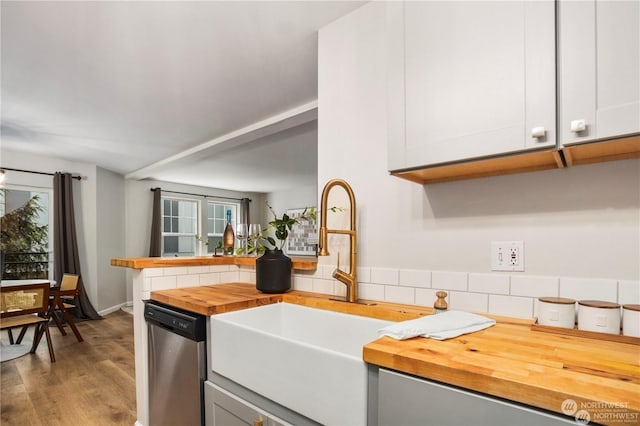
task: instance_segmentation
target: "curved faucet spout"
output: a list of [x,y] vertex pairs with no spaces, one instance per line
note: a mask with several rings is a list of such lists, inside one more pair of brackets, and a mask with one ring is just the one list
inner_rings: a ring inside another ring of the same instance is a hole
[[[320,209],[321,219],[319,235],[319,256],[325,256],[329,255],[328,246],[328,234],[345,234],[350,236],[350,249],[349,274],[340,269],[339,258],[337,268],[332,276],[347,286],[347,295],[346,300],[353,303],[357,301],[357,243],[356,220],[356,202],[354,193],[351,187],[346,181],[339,179],[333,179],[326,184],[322,192]],[[349,198],[350,206],[350,230],[327,229],[327,209],[328,197],[331,189],[336,186],[340,186],[346,191]]]

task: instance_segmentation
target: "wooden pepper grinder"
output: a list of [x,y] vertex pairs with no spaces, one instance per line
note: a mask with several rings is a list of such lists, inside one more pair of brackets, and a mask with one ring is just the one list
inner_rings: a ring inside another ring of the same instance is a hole
[[443,291],[439,291],[437,292],[436,293],[437,299],[434,304],[435,314],[441,313],[446,311],[448,307],[448,305],[445,299],[447,296],[447,292]]

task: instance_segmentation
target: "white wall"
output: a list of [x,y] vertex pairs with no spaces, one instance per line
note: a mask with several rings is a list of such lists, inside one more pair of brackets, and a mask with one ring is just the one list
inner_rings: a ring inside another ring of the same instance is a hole
[[318,180],[320,188],[330,178],[342,177],[352,185],[358,202],[360,265],[371,267],[407,268],[484,273],[490,271],[490,242],[496,240],[523,240],[525,245],[525,274],[638,280],[640,276],[640,160],[628,160],[556,170],[421,186],[388,175],[386,160],[386,108],[384,19],[383,4],[370,3],[330,25],[320,32]]
[[[266,199],[267,201],[273,208],[278,217],[282,217],[282,215],[286,210],[310,207],[314,206],[318,207],[317,195],[317,185],[311,185],[309,186],[301,186],[285,191],[274,192],[267,194]],[[262,220],[263,224],[273,220],[273,215],[266,207],[265,212],[265,216]]]

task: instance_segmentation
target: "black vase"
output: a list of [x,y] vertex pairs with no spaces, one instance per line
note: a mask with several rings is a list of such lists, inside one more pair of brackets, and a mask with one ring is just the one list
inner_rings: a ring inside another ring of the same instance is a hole
[[284,254],[281,249],[265,249],[265,253],[256,260],[256,288],[263,293],[284,293],[291,289],[291,274],[292,264],[291,259]]

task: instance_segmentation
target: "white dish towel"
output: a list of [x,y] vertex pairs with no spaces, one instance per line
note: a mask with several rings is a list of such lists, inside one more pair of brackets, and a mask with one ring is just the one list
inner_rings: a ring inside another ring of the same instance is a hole
[[443,340],[485,329],[495,324],[495,320],[490,319],[477,314],[461,311],[447,311],[436,315],[430,315],[415,319],[392,324],[378,330],[379,335],[384,336],[389,336],[395,339],[400,340],[408,339],[413,337],[420,336],[439,340]]

